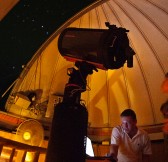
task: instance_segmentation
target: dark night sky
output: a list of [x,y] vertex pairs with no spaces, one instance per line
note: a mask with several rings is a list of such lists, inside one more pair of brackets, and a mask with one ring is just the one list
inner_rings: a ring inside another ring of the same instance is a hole
[[[65,0],[67,1],[61,0],[21,0],[7,15],[0,23],[0,57],[1,55],[0,64],[0,95],[2,95],[16,78],[18,77],[22,69],[22,65],[26,64],[44,41],[49,38],[50,35],[60,26],[68,19],[83,8],[96,0]],[[4,98],[0,100],[0,110],[4,104],[6,98],[7,98],[8,93]]]

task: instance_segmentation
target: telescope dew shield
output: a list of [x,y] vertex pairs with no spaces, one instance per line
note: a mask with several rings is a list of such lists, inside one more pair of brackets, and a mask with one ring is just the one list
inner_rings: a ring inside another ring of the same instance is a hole
[[87,61],[94,64],[100,68],[104,69],[103,64],[101,53],[99,51],[102,43],[100,41],[102,36],[106,30],[94,29],[74,28],[66,28],[60,35],[58,41],[58,48],[60,52],[61,55],[68,60],[73,62],[78,61]]

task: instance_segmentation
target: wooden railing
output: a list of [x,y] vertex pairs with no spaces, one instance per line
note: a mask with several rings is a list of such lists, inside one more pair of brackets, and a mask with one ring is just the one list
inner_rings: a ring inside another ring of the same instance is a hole
[[[89,127],[88,130],[88,135],[92,141],[100,142],[101,143],[103,141],[110,141],[112,129],[112,127],[102,127],[102,128],[100,127],[96,128],[92,127]],[[164,124],[158,124],[158,125],[142,126],[139,127],[143,129],[147,132],[148,132],[149,135],[155,135],[155,134],[157,135],[159,133],[163,133],[162,129],[163,125]]]
[[[31,160],[28,161],[35,162],[43,162],[45,159],[46,152],[46,148],[45,148],[34,146],[29,145],[25,144],[15,141],[1,137],[0,138],[0,158],[4,160],[0,160],[3,161],[14,162],[24,162],[26,161],[26,157],[28,153],[31,154]],[[39,160],[42,153],[43,155],[43,157]]]

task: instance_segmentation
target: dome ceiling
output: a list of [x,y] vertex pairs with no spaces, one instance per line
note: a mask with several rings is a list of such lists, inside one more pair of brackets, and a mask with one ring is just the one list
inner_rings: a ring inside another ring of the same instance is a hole
[[89,114],[89,126],[94,127],[112,127],[119,123],[119,114],[126,108],[132,108],[137,114],[138,124],[142,126],[147,125],[156,125],[162,123],[163,119],[160,110],[160,105],[167,99],[167,95],[162,92],[160,87],[165,75],[168,71],[168,18],[168,0],[100,0],[84,9],[66,22],[41,46],[30,61],[25,67],[14,87],[8,100],[6,106],[6,110],[13,112],[11,109],[11,96],[17,92],[22,91],[42,89],[42,95],[39,102],[49,101],[51,95],[63,95],[65,85],[68,81],[67,68],[74,66],[74,63],[66,60],[60,54],[58,48],[58,39],[59,35],[65,28],[70,27],[84,28],[107,29],[105,22],[109,22],[110,24],[114,24],[118,27],[122,27],[129,30],[128,34],[130,45],[134,50],[136,54],[134,55],[133,68],[128,68],[125,64],[122,68],[115,70],[103,70],[99,69],[98,72],[95,72],[87,77],[88,90],[82,94],[82,99],[85,103]]

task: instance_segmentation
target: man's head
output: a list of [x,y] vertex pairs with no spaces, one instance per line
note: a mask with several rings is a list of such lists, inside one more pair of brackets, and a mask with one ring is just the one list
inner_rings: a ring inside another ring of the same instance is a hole
[[120,118],[121,116],[121,123],[122,127],[125,131],[125,132],[129,134],[133,132],[137,129],[136,124],[137,124],[137,120],[135,112],[131,109],[126,109],[121,113]]

